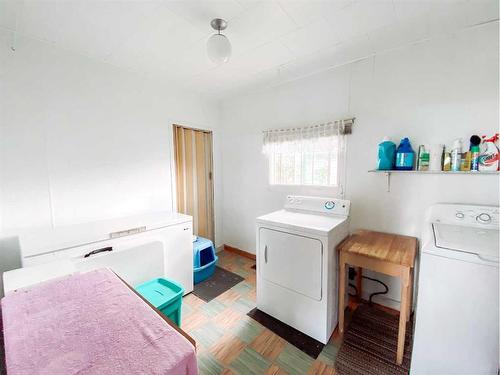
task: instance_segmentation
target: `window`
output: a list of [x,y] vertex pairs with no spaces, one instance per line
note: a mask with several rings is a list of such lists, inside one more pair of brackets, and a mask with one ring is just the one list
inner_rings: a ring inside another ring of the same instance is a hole
[[[345,135],[347,131],[344,121],[304,128],[273,130],[264,132],[264,143],[263,152],[268,157],[269,165],[269,180],[271,185],[285,185],[308,186],[329,187],[342,189],[343,164],[345,152]],[[353,124],[351,119],[349,125]]]
[[332,149],[324,151],[320,150],[301,150],[280,152],[278,151],[274,152],[269,155],[269,176],[271,185],[304,185],[327,186],[338,186],[338,139],[336,138],[332,143]]

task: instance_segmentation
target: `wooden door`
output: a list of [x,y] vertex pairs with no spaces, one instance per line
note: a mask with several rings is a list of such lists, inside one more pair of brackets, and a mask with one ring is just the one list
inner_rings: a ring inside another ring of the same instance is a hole
[[184,127],[177,125],[173,125],[174,141],[175,166],[176,174],[176,187],[177,211],[193,216],[193,230],[194,234],[207,238],[215,241],[214,237],[213,174],[213,155],[212,132]]

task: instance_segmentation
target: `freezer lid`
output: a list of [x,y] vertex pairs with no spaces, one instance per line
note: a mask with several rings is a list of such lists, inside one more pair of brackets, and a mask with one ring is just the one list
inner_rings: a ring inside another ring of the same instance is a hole
[[437,223],[433,223],[434,236],[435,240],[435,246],[441,248],[458,251],[466,252],[478,255],[481,259],[498,262],[499,260],[499,231],[495,229],[486,229],[478,227],[471,227]]
[[19,244],[23,257],[31,256],[60,250],[129,235],[162,228],[178,224],[187,224],[192,222],[192,217],[187,215],[171,212],[156,212],[151,213],[84,223],[47,228],[27,229],[12,232],[11,235],[19,238]]

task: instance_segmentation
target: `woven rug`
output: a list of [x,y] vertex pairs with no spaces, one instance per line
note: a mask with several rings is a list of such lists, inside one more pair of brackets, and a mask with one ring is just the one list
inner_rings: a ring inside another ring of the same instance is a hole
[[411,357],[412,331],[412,318],[407,324],[405,347],[403,362],[401,366],[396,364],[396,354],[399,317],[366,305],[360,305],[353,314],[352,320],[345,333],[343,342],[336,358],[335,367],[338,375],[408,375]]

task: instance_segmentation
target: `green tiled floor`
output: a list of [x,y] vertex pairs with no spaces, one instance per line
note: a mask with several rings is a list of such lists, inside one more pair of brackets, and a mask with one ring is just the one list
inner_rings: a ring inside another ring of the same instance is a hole
[[245,314],[247,313],[255,307],[255,303],[252,301],[244,297],[243,297],[239,299],[233,304],[233,308]]
[[222,303],[216,300],[213,300],[208,303],[204,304],[201,308],[206,314],[212,317],[214,317],[226,309],[226,306]]
[[250,284],[246,282],[240,282],[239,284],[235,285],[232,289],[237,292],[241,295],[243,296],[248,294],[254,287]]
[[333,366],[339,349],[339,345],[329,344],[327,345],[326,345],[318,358],[320,360],[330,366]]
[[211,375],[217,375],[221,374],[224,368],[211,354],[207,352],[199,353],[197,356],[199,371],[200,374]]
[[311,366],[314,360],[306,354],[291,344],[287,344],[277,359],[277,364],[289,374],[294,375],[306,374]]
[[252,349],[247,347],[241,353],[230,365],[231,370],[238,374],[264,374],[271,364],[271,362],[261,355]]
[[263,330],[265,328],[258,323],[252,320],[242,320],[235,329],[234,332],[244,343],[250,344]]
[[198,363],[200,375],[256,375],[260,374],[273,375],[299,375],[303,374],[331,375],[335,374],[333,366],[339,343],[332,340],[324,349],[319,357],[315,360],[274,334],[245,314],[255,307],[255,270],[251,268],[255,261],[225,251],[218,253],[220,266],[245,278],[245,280],[210,302],[206,303],[192,294],[184,297],[182,313],[182,328],[196,340]]
[[221,339],[225,332],[212,322],[209,322],[191,332],[190,333],[196,341],[200,343],[204,347],[208,348],[215,344],[219,339]]

